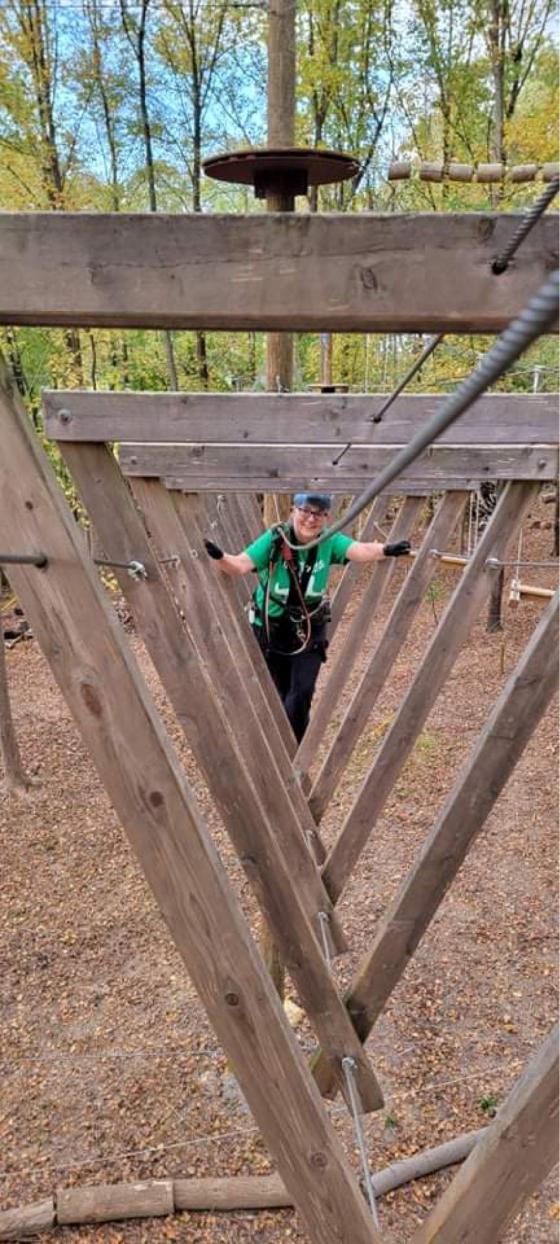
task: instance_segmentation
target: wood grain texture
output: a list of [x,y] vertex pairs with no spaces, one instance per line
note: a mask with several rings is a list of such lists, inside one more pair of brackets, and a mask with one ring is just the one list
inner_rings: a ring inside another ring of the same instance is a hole
[[175,1210],[173,1180],[165,1179],[113,1185],[98,1185],[67,1189],[58,1189],[56,1194],[57,1220],[58,1225],[92,1223],[169,1215],[173,1214]]
[[[367,1037],[410,960],[427,928],[555,693],[558,682],[558,592],[555,601],[549,604],[517,666],[495,704],[471,754],[467,759],[419,855],[381,921],[372,947],[360,963],[347,995],[347,1003],[363,1040]],[[314,1063],[318,1081],[326,1092],[329,1082],[327,1061],[320,1056]]]
[[343,718],[316,775],[309,798],[310,808],[316,820],[320,820],[330,799],[337,788],[349,759],[370,717],[378,697],[410,631],[414,618],[438,566],[431,555],[431,549],[445,547],[461,515],[466,500],[465,493],[448,493],[444,498],[435,517],[425,533],[421,546],[390,613],[383,632]]
[[427,1220],[414,1235],[412,1244],[497,1244],[525,1201],[540,1185],[558,1160],[558,1030],[556,1026],[517,1083],[495,1119],[442,1196]]
[[[408,442],[444,400],[444,394],[400,395],[377,425],[371,420],[386,399],[387,394],[233,393],[104,392],[47,390],[42,393],[47,435],[53,440],[72,440],[159,443],[187,443],[292,444],[321,443],[382,445]],[[439,444],[528,445],[558,442],[557,398],[555,394],[487,394],[481,397],[439,437]]]
[[[119,458],[123,473],[130,476],[153,477],[173,479],[175,486],[194,491],[218,491],[222,490],[271,491],[274,487],[291,492],[303,487],[338,492],[357,492],[366,486],[374,475],[392,461],[401,445],[350,448],[339,464],[332,446],[150,445],[131,443],[120,446]],[[434,491],[455,488],[475,488],[481,480],[535,479],[543,481],[556,479],[558,471],[558,451],[552,446],[446,446],[435,443],[399,475],[399,484],[406,486],[408,481],[430,485]]]
[[326,215],[266,214],[249,216],[70,214],[56,212],[0,215],[0,323],[245,330],[396,332],[501,332],[523,309],[558,262],[557,222],[548,215],[538,221],[506,274],[495,276],[490,267],[518,226],[518,216],[492,213],[394,215]]
[[0,1241],[19,1240],[51,1230],[55,1224],[55,1208],[54,1199],[51,1197],[39,1202],[24,1206],[6,1210],[0,1212]]
[[507,485],[433,636],[420,665],[376,756],[325,866],[323,874],[330,894],[336,900],[347,883],[380,813],[426,719],[491,588],[493,571],[485,563],[490,556],[502,559],[521,523],[527,507],[536,494],[536,485],[516,483]]
[[356,1180],[326,1115],[318,1090],[309,1076],[174,751],[160,721],[125,639],[99,584],[95,568],[85,560],[77,529],[8,378],[4,379],[0,401],[4,451],[0,461],[0,541],[7,553],[48,546],[48,567],[13,566],[12,584],[94,761],[218,1037],[231,1060],[245,1096],[315,1244],[341,1244],[350,1229],[355,1244],[370,1244],[379,1238]]

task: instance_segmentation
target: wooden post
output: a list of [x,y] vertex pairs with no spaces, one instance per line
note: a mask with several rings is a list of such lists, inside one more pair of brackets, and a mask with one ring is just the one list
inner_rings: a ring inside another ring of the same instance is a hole
[[22,762],[11,710],[4,642],[1,624],[0,625],[0,753],[4,769],[4,786],[9,791],[27,791],[29,783]]
[[412,1244],[496,1244],[528,1197],[537,1189],[558,1161],[558,1099],[559,1087],[558,1030],[556,1026],[517,1083],[495,1119],[444,1193],[427,1220],[414,1235]]
[[367,1206],[302,1059],[186,779],[123,634],[101,588],[94,566],[88,563],[72,518],[12,386],[6,377],[0,401],[4,453],[0,458],[0,540],[6,552],[42,548],[48,553],[48,567],[13,566],[13,584],[107,790],[218,1037],[234,1067],[243,1092],[314,1244],[338,1244],[348,1232],[355,1244],[372,1244],[380,1239]]

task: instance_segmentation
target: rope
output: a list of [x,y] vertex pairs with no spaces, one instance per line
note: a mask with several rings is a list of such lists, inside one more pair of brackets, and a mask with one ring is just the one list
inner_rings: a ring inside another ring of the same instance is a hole
[[556,175],[540,196],[533,204],[521,221],[514,233],[509,243],[495,260],[492,265],[493,274],[500,275],[505,271],[519,247],[558,192],[560,185],[560,176]]
[[379,1228],[379,1220],[377,1212],[374,1189],[366,1150],[363,1130],[359,1110],[359,1100],[355,1082],[356,1064],[355,1059],[347,1056],[342,1058],[342,1065],[356,1131],[356,1137],[361,1158],[364,1178],[370,1208],[375,1225]]
[[441,408],[395,456],[349,507],[345,515],[314,540],[301,547],[311,548],[348,526],[374,498],[380,494],[490,386],[539,336],[551,328],[556,318],[558,309],[559,275],[558,271],[550,276],[518,318],[512,322],[483,358],[465,382],[444,400]]

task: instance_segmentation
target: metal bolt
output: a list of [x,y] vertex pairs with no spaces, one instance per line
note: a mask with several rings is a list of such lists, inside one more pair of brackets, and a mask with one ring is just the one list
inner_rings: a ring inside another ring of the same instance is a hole
[[59,420],[65,424],[71,421],[72,415],[70,411],[66,409],[61,409],[58,413]]
[[225,994],[225,1001],[228,1006],[235,1007],[239,1005],[239,996],[237,993],[230,991]]

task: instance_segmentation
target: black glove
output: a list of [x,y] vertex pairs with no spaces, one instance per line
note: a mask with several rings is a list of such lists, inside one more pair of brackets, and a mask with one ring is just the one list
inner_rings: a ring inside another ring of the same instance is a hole
[[411,547],[410,541],[406,540],[402,540],[398,542],[385,544],[383,550],[384,555],[388,557],[398,557],[410,553]]
[[224,554],[221,548],[211,540],[204,539],[204,545],[209,557],[215,560],[219,560],[223,558]]

